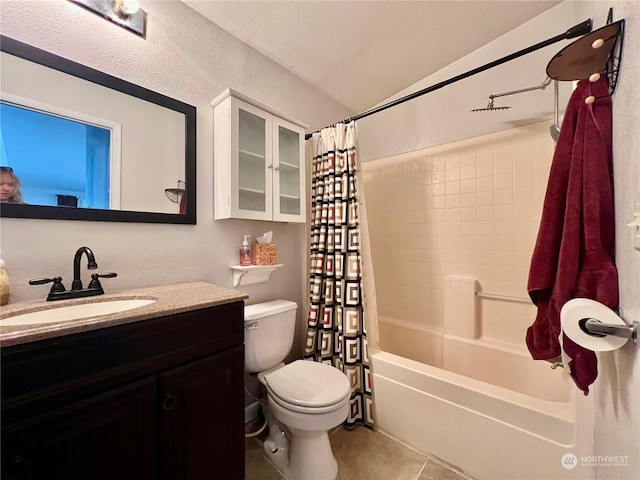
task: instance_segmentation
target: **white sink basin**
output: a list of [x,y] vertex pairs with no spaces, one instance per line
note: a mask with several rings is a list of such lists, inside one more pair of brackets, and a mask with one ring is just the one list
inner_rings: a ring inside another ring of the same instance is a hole
[[120,312],[137,308],[151,304],[156,300],[148,299],[127,299],[125,300],[114,300],[59,307],[54,307],[47,309],[6,318],[0,320],[0,326],[13,326],[43,324],[88,318]]

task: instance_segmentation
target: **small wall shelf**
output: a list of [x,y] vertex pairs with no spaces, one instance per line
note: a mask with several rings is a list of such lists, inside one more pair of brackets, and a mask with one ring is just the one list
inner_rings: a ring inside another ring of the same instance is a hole
[[247,285],[266,282],[269,278],[272,272],[284,265],[282,264],[276,264],[272,265],[259,265],[243,266],[237,265],[229,266],[229,268],[233,270],[233,286],[235,287],[243,285]]

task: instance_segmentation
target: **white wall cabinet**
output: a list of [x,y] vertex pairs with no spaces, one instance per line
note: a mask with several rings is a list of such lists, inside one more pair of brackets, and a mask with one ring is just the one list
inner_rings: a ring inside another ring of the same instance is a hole
[[306,222],[304,139],[306,125],[285,116],[228,88],[211,102],[214,109],[214,215],[216,220],[230,218],[291,222]]

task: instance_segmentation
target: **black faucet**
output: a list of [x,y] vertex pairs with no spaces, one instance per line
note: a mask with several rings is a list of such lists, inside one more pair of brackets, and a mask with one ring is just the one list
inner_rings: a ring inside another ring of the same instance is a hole
[[88,262],[87,269],[93,270],[98,268],[94,255],[91,249],[85,246],[78,248],[75,254],[73,264],[73,280],[71,290],[82,290],[82,284],[80,272],[80,261],[83,253],[87,255]]
[[92,250],[85,246],[79,248],[74,255],[73,266],[73,278],[71,290],[67,291],[62,283],[62,277],[45,278],[30,280],[28,284],[35,285],[49,283],[53,283],[47,299],[48,301],[84,297],[104,294],[104,291],[100,283],[99,278],[112,278],[117,276],[117,273],[95,274],[90,275],[92,279],[87,288],[83,289],[80,270],[80,264],[83,254],[86,254],[88,262],[87,268],[93,270],[98,267]]

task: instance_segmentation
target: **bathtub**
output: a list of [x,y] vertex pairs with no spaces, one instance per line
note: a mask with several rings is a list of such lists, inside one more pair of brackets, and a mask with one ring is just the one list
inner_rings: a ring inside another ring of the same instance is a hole
[[[563,455],[572,454],[578,459],[593,452],[593,396],[576,395],[577,390],[567,374],[561,369],[552,370],[547,362],[533,362],[525,352],[477,339],[473,340],[446,335],[435,329],[419,327],[410,338],[419,339],[435,366],[383,351],[376,351],[371,356],[377,428],[392,437],[459,469],[462,473],[473,478],[491,480],[594,479],[593,466],[563,462]],[[383,317],[380,322],[381,338],[383,329],[394,323]],[[395,321],[395,328],[411,328],[405,323]]]

